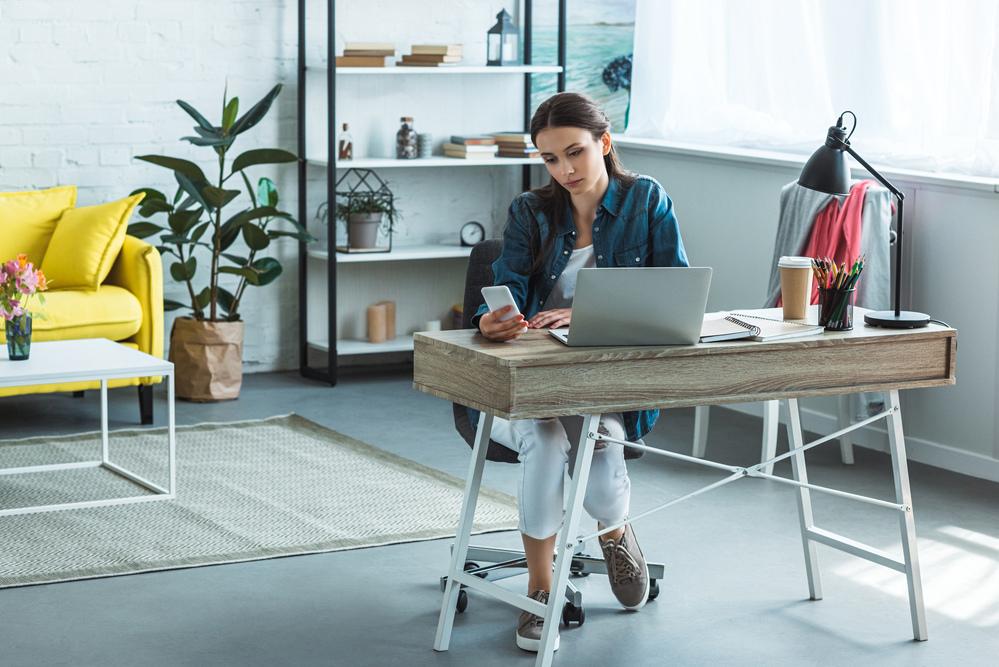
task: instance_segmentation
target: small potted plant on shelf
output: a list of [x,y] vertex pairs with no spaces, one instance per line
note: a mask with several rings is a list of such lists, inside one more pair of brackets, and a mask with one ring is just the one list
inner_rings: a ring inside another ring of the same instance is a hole
[[31,297],[37,293],[40,304],[44,305],[45,299],[41,292],[47,290],[47,281],[42,271],[34,267],[25,254],[18,254],[16,258],[0,265],[0,318],[6,320],[5,331],[9,361],[24,360],[29,358],[32,329],[32,316],[44,319],[41,313],[28,311],[28,303]]
[[378,231],[390,233],[395,218],[398,214],[395,208],[391,192],[354,192],[344,203],[337,204],[336,217],[347,224],[348,247],[362,249],[377,247]]

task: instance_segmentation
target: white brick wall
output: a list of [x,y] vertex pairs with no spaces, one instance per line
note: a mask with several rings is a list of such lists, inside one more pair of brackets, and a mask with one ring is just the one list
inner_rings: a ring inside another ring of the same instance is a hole
[[[180,97],[214,120],[219,118],[223,85],[240,98],[244,111],[279,81],[286,85],[268,118],[236,143],[236,151],[269,145],[295,151],[297,25],[296,0],[0,0],[0,192],[75,183],[80,188],[79,205],[89,205],[120,198],[138,187],[151,186],[173,193],[172,172],[133,159],[139,154],[164,154],[193,159],[212,174],[212,152],[178,140],[192,133],[193,122],[174,102]],[[461,41],[469,60],[483,60],[485,33],[502,5],[517,15],[517,0],[379,0],[373,3],[342,0],[337,6],[337,51],[345,41],[394,41],[402,53],[412,42]],[[455,238],[460,223],[475,218],[500,226],[520,172],[475,172],[484,198],[466,197],[462,207],[427,184],[445,175],[435,170],[422,174],[395,169],[389,176],[407,205],[400,240],[444,234]],[[269,287],[248,289],[240,310],[247,324],[244,357],[246,371],[298,368],[297,244],[287,240],[275,246],[285,274]],[[470,119],[467,127],[449,128],[456,133],[505,129],[520,124],[520,117],[480,127],[474,95],[465,95],[463,77],[446,91]],[[270,176],[277,182],[285,209],[297,215],[297,176],[294,165],[253,171],[252,177]],[[324,60],[325,0],[308,0],[310,62]],[[440,98],[416,87],[406,113],[416,109],[425,132],[433,116],[432,105]],[[403,109],[371,109],[371,95],[364,94],[355,114],[380,113],[390,142]],[[186,290],[169,278],[168,261],[164,268],[166,296],[186,302]],[[511,100],[519,98],[519,79],[504,79]],[[167,336],[173,319],[168,313]],[[320,202],[310,200],[310,211]]]
[[[0,13],[0,190],[6,191],[74,184],[80,186],[79,205],[89,205],[120,198],[137,187],[152,186],[173,193],[173,178],[168,171],[134,160],[134,156],[155,152],[194,159],[211,174],[211,150],[194,148],[178,138],[192,133],[193,122],[175,103],[176,98],[187,100],[212,120],[218,118],[225,81],[246,109],[279,81],[286,86],[266,120],[237,141],[236,151],[269,145],[295,151],[296,2],[289,0],[1,0]],[[242,310],[247,325],[244,355],[247,371],[297,367],[297,331],[282,328],[297,321],[297,246],[286,241],[276,248],[286,272],[276,283],[258,290],[248,289]],[[277,180],[285,209],[297,214],[295,168],[283,167],[251,171],[254,178],[266,175]],[[165,265],[166,294],[183,302],[187,293],[170,279]]]

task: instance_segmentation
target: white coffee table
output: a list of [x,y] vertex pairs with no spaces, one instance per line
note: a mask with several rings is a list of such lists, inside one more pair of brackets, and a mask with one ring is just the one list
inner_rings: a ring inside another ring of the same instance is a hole
[[[0,346],[0,387],[15,387],[98,380],[101,388],[101,424],[102,448],[100,460],[86,461],[0,469],[0,476],[94,467],[102,467],[150,490],[152,494],[27,507],[0,509],[0,516],[13,515],[171,499],[175,498],[176,470],[174,368],[172,363],[105,339],[82,339],[32,343],[29,360],[9,361],[6,345]],[[169,480],[166,488],[125,469],[110,460],[109,447],[107,386],[110,379],[166,376],[168,391],[168,422]]]

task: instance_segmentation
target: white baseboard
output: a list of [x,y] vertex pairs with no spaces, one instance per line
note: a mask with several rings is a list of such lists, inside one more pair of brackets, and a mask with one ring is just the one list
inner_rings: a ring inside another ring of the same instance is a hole
[[[974,477],[999,483],[999,459],[989,457],[955,448],[935,442],[906,435],[905,439],[907,455],[910,460]],[[882,420],[856,430],[851,433],[854,445],[887,453],[888,448],[887,432]],[[839,429],[836,416],[808,408],[800,408],[803,429],[820,434],[829,434]],[[712,406],[714,409],[723,408],[762,418],[763,414],[763,403],[758,403],[732,405]],[[782,409],[780,419],[784,422],[784,410]]]

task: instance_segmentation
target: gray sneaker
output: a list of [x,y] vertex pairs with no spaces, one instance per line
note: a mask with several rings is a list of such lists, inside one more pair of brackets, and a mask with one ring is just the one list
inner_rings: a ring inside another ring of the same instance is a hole
[[[525,611],[519,615],[516,637],[517,646],[523,650],[535,652],[539,651],[544,627],[544,618]],[[549,592],[541,590],[537,590],[528,596],[533,599],[544,604],[548,604]],[[559,649],[559,635],[556,630],[554,650]]]
[[626,609],[637,610],[644,606],[648,598],[650,585],[647,565],[630,523],[628,524],[622,537],[616,541],[611,539],[601,542],[601,547],[608,572],[608,577],[612,591],[617,599]]

